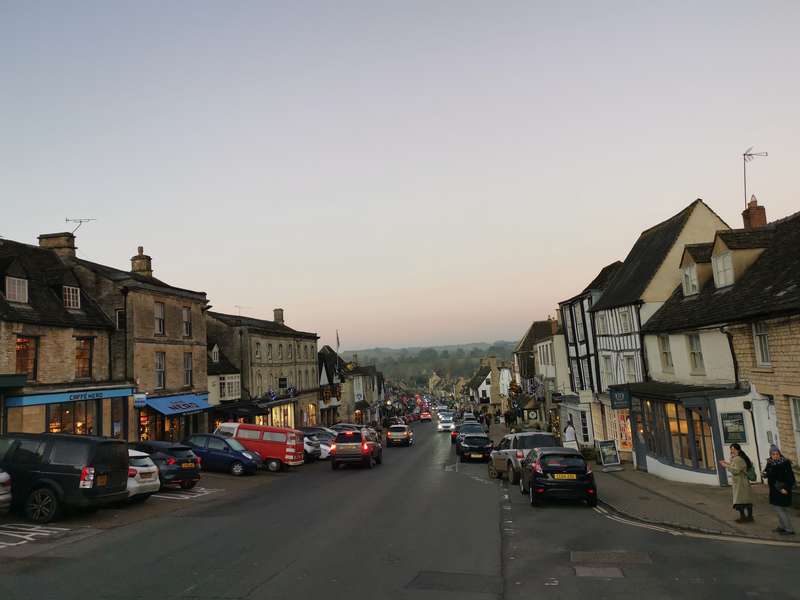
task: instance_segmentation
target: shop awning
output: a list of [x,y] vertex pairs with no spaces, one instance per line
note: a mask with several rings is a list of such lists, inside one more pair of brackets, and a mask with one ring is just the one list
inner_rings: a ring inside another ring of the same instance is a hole
[[689,408],[708,406],[708,398],[733,397],[749,394],[749,389],[741,389],[728,386],[722,387],[689,385],[667,382],[650,381],[608,386],[610,394],[622,392],[626,392],[631,396],[642,399],[650,399],[670,401],[680,401]]
[[207,401],[207,394],[203,395],[199,394],[183,394],[183,395],[160,397],[147,397],[146,402],[147,406],[167,416],[179,414],[188,414],[200,412],[207,410],[211,408]]

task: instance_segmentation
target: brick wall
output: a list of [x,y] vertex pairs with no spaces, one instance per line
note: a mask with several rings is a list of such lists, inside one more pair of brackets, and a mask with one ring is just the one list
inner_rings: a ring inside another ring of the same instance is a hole
[[800,397],[800,316],[768,320],[771,367],[758,367],[756,359],[755,342],[751,323],[730,326],[739,368],[740,378],[751,383],[759,393],[772,396],[774,400],[781,448],[784,453],[797,466],[800,458],[796,441],[789,397]]

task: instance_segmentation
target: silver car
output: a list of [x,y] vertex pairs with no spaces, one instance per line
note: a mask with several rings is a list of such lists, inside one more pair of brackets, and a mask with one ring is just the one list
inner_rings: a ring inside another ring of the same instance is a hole
[[4,514],[8,512],[10,508],[12,499],[11,484],[11,476],[0,468],[0,514]]
[[518,484],[520,475],[520,464],[533,448],[554,447],[559,446],[553,433],[538,431],[509,434],[503,437],[492,452],[488,468],[490,478],[501,478],[505,474],[510,483]]

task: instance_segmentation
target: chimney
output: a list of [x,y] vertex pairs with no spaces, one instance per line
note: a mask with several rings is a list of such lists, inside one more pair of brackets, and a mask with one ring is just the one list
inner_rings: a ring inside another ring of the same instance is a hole
[[759,206],[756,196],[752,195],[746,209],[742,212],[742,216],[745,229],[750,230],[760,228],[767,225],[766,211],[764,206]]
[[44,234],[38,236],[39,246],[44,249],[48,249],[53,251],[61,258],[74,258],[76,249],[75,242],[75,236],[71,233],[65,231],[60,233]]
[[553,335],[557,334],[558,330],[559,324],[558,320],[554,319],[550,316],[548,318],[551,328],[551,332]]
[[138,274],[148,277],[153,277],[152,264],[152,260],[150,256],[144,254],[143,246],[138,246],[138,254],[131,258],[131,271]]
[[275,308],[274,311],[274,322],[280,324],[284,324],[284,310],[281,308]]

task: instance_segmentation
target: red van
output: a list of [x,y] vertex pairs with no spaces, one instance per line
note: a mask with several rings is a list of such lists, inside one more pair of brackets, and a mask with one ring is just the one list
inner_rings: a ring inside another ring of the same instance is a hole
[[214,433],[225,437],[231,437],[237,440],[247,449],[258,453],[262,458],[264,464],[269,471],[275,472],[288,469],[289,466],[298,466],[303,464],[304,458],[303,433],[297,430],[287,428],[256,425],[234,422],[228,422],[219,424]]

